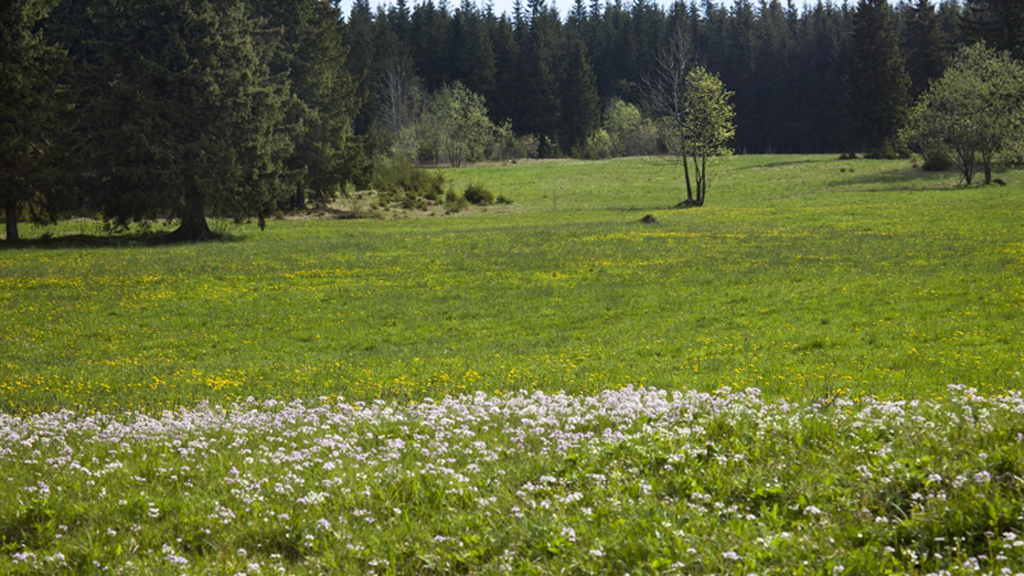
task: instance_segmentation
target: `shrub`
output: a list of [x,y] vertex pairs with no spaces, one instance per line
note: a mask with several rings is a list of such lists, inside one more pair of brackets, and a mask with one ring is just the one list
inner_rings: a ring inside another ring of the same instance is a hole
[[638,107],[615,98],[606,109],[605,114],[604,128],[611,140],[611,154],[617,156],[633,156],[654,154],[658,152],[658,132],[656,126],[651,120],[644,118],[642,113]]
[[476,184],[470,184],[465,190],[463,195],[466,201],[475,205],[491,205],[494,201],[494,196],[488,189]]
[[444,204],[446,213],[449,214],[455,213],[460,211],[468,206],[468,202],[465,197],[457,194],[453,191],[449,190],[446,194]]
[[584,143],[581,155],[584,159],[605,159],[611,157],[613,145],[611,138],[606,130],[602,129],[598,129],[589,135]]
[[511,158],[515,159],[524,158],[539,158],[540,138],[534,134],[527,134],[517,138],[511,152]]
[[934,146],[922,150],[922,156],[924,161],[922,168],[926,171],[944,171],[954,167],[954,162],[947,152],[940,146]]
[[378,157],[374,163],[373,174],[370,184],[372,188],[378,191],[384,199],[392,201],[396,200],[405,202],[407,197],[421,198],[432,201],[436,201],[440,199],[443,193],[443,176],[425,171],[414,166],[403,156],[394,157]]

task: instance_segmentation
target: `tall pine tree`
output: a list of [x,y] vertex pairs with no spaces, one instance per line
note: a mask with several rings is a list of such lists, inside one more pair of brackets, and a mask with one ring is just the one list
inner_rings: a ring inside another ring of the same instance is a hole
[[962,24],[972,39],[985,41],[988,46],[999,51],[1008,50],[1018,59],[1024,59],[1024,0],[966,0]]
[[352,122],[360,107],[355,84],[344,64],[349,50],[343,43],[344,28],[339,10],[326,0],[258,0],[250,4],[258,18],[263,18],[269,26],[280,30],[282,36],[276,44],[270,63],[271,74],[287,76],[294,99],[287,111],[285,122],[297,127],[293,140],[295,148],[285,164],[297,177],[291,203],[293,208],[305,208],[307,199],[321,205],[335,198],[349,181],[359,180],[364,169],[361,142],[354,136]]
[[268,63],[275,36],[247,16],[242,0],[96,0],[90,15],[101,36],[90,42],[92,58],[84,63],[84,80],[90,84],[83,92],[81,129],[86,138],[84,149],[90,172],[96,179],[94,202],[117,224],[167,217],[181,223],[172,238],[191,241],[216,237],[207,224],[207,214],[241,218],[264,213],[292,190],[285,175],[285,162],[293,151],[292,132],[284,123],[286,108],[292,105],[285,76],[271,76]]
[[579,33],[575,28],[570,27],[566,29],[563,45],[563,68],[560,77],[561,108],[562,114],[559,138],[563,150],[569,152],[581,145],[590,133],[599,126],[601,118],[601,109],[596,84],[596,80],[585,45]]
[[929,82],[941,76],[948,62],[950,51],[950,42],[941,28],[934,6],[930,0],[916,0],[915,4],[910,5],[906,13],[906,40],[904,44],[907,71],[911,81],[910,96],[915,99],[927,89]]
[[872,155],[888,156],[894,154],[893,143],[897,133],[907,119],[910,103],[909,92],[910,82],[899,47],[895,16],[887,0],[860,0],[853,18],[852,45],[852,68],[848,83],[849,88],[847,104],[849,117],[848,144],[850,152],[866,151]]
[[53,218],[63,199],[64,181],[68,172],[62,157],[58,156],[59,146],[69,132],[67,89],[59,81],[65,62],[66,52],[45,38],[38,24],[57,3],[53,0],[10,0],[0,10],[0,97],[0,200],[6,221],[6,240],[12,242],[18,239],[18,221],[26,208],[34,221],[47,221]]

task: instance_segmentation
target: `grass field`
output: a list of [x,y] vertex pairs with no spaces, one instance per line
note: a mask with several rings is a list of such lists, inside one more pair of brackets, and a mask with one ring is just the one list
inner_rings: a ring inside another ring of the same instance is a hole
[[102,234],[99,224],[81,221],[23,230],[24,245],[0,250],[0,464],[15,496],[0,500],[0,573],[588,573],[751,574],[1011,573],[1024,563],[1024,401],[1019,394],[1024,344],[1024,171],[1006,171],[1007,186],[958,188],[955,174],[925,174],[904,161],[839,161],[823,156],[741,156],[720,166],[704,208],[681,210],[680,167],[661,159],[536,162],[443,170],[454,190],[478,183],[514,203],[447,217],[272,221],[266,230],[221,224],[231,240],[198,245],[151,245],[137,240],[62,238]]
[[[678,167],[664,161],[632,159],[593,163],[560,162],[448,170],[456,189],[476,180],[516,203],[463,217],[372,221],[276,221],[262,234],[252,224],[235,230],[237,241],[200,245],[6,249],[0,262],[1,408],[14,415],[61,409],[151,411],[208,401],[341,397],[351,400],[408,400],[477,391],[501,393],[520,389],[587,393],[634,384],[676,389],[759,386],[769,397],[803,398],[837,394],[886,398],[932,398],[955,382],[992,394],[1017,387],[1021,365],[1024,235],[1021,231],[1022,185],[955,190],[955,176],[910,171],[907,162],[839,162],[820,157],[738,157],[722,170],[703,209],[672,210],[680,198]],[[99,226],[75,222],[62,229],[78,233]],[[652,227],[636,222],[649,212],[661,220]]]

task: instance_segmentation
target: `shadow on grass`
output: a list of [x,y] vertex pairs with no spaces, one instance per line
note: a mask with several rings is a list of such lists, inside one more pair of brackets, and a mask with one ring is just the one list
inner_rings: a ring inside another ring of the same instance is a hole
[[839,190],[848,189],[868,192],[901,191],[948,190],[964,188],[958,171],[927,172],[919,169],[906,168],[901,169],[861,174],[850,174],[828,181],[827,187]]
[[[171,231],[116,234],[105,235],[74,234],[55,236],[45,234],[39,238],[25,239],[20,239],[14,242],[4,241],[0,242],[0,251],[24,249],[67,249],[100,248],[155,247],[199,243],[192,240],[183,240],[173,235]],[[216,236],[202,242],[237,242],[242,240],[243,236],[218,232]]]
[[[788,159],[784,160],[768,160],[764,162],[735,168],[736,171],[759,169],[778,167],[820,163],[822,159],[818,158],[802,158],[797,160],[792,160]],[[743,155],[736,155],[741,157]]]

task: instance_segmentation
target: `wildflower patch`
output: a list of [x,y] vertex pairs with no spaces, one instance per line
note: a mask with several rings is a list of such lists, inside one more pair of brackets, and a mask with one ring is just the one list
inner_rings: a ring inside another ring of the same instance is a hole
[[0,571],[11,574],[105,569],[121,572],[363,573],[583,571],[589,573],[791,573],[799,569],[814,573],[995,573],[1024,564],[1024,469],[1024,395],[986,397],[969,388],[953,385],[944,401],[886,401],[837,398],[806,402],[765,399],[757,388],[699,393],[628,387],[585,396],[522,391],[501,396],[482,393],[406,404],[325,400],[315,403],[248,400],[226,406],[206,405],[156,415],[48,413],[28,417],[0,416],[0,468],[8,489],[0,504]]

